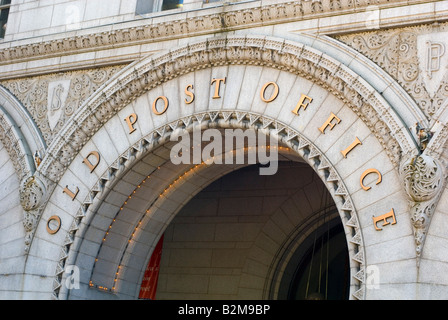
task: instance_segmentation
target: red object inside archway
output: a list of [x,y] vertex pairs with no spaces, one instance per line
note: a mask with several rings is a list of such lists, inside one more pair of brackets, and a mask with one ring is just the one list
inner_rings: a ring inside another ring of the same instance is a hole
[[153,252],[149,262],[143,278],[139,295],[139,299],[144,299],[155,300],[158,279],[162,252],[163,240],[164,236],[162,235]]

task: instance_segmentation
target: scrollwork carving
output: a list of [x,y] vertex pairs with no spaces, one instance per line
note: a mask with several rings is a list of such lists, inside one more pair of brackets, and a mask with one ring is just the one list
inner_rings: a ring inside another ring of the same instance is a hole
[[422,154],[417,156],[406,156],[400,167],[400,172],[404,185],[405,189],[410,201],[410,208],[411,220],[413,227],[416,247],[417,263],[419,263],[421,256],[427,232],[438,201],[442,192],[445,178],[442,165],[436,160],[426,154]]
[[[66,122],[79,108],[84,101],[98,88],[122,67],[109,67],[89,70],[69,72],[62,75],[53,75],[11,80],[2,82],[2,84],[20,100],[24,104],[36,123],[40,129],[48,145],[63,127]],[[57,92],[54,96],[51,87],[51,83],[63,83],[67,83],[66,88],[57,87],[64,93]],[[58,110],[52,110],[53,106],[53,101],[48,101],[52,99],[57,102]]]
[[[425,46],[418,42],[418,38],[434,32],[430,26],[418,26],[392,30],[382,30],[370,32],[339,36],[335,37],[360,52],[376,63],[393,77],[414,99],[418,104],[421,109],[429,119],[434,118],[437,112],[448,97],[448,73],[443,73],[438,80],[427,78],[426,72],[423,71],[428,62],[423,59],[430,59],[424,54]],[[448,24],[440,24],[438,32],[446,32],[448,29]],[[441,68],[439,72],[444,72]]]
[[43,202],[43,197],[46,191],[45,185],[37,178],[33,176],[31,176],[24,179],[21,184],[20,191],[20,200],[21,204],[25,211],[29,211],[34,210]]
[[41,215],[42,210],[41,206],[45,203],[46,197],[47,189],[44,183],[38,178],[34,176],[30,176],[22,180],[20,187],[20,202],[24,210],[24,215],[23,224],[26,232],[25,239],[25,251],[28,252],[34,232],[36,228]]

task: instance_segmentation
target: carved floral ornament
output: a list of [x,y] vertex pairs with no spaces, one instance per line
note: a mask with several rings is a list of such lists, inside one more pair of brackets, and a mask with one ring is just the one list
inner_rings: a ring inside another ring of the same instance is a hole
[[437,112],[448,98],[448,74],[446,70],[448,62],[448,42],[445,41],[448,30],[448,22],[434,25],[423,25],[404,28],[382,30],[336,36],[337,39],[355,49],[376,63],[397,81],[417,103],[428,119],[432,121],[437,120]]
[[122,66],[108,67],[69,72],[62,74],[54,74],[43,76],[3,81],[1,84],[17,97],[23,104],[31,115],[40,130],[48,146],[63,127],[65,123],[79,108],[86,99],[96,90],[109,80],[115,73],[122,69]]
[[76,154],[104,123],[125,106],[142,94],[163,83],[181,75],[202,68],[225,65],[240,64],[266,66],[293,73],[310,79],[329,91],[346,103],[366,124],[375,134],[393,163],[398,164],[400,160],[400,154],[415,150],[415,142],[382,97],[350,70],[331,58],[313,49],[288,41],[255,37],[227,38],[208,40],[174,50],[154,58],[144,59],[128,68],[114,78],[111,83],[100,92],[95,93],[80,109],[61,130],[47,150],[47,155],[38,169],[41,174],[52,181],[57,182]]
[[424,153],[419,155],[405,155],[399,169],[402,181],[410,203],[410,210],[411,222],[413,226],[417,258],[417,265],[419,266],[424,244],[431,220],[445,185],[447,176],[446,170],[441,162]]
[[20,188],[20,202],[25,211],[23,223],[25,230],[25,249],[27,253],[31,244],[34,233],[39,220],[44,208],[43,207],[46,200],[47,192],[47,188],[42,181],[38,178],[34,176],[26,177],[21,183]]

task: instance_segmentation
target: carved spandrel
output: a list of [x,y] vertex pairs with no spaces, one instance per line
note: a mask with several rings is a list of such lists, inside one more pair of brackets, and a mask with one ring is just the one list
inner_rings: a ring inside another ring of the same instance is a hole
[[434,118],[441,105],[448,97],[448,74],[447,70],[448,64],[448,23],[440,23],[435,31],[432,26],[426,25],[394,29],[386,29],[370,32],[339,36],[336,38],[360,52],[376,63],[387,72],[409,93],[429,119]]
[[69,118],[73,115],[87,98],[92,95],[94,91],[112,77],[117,71],[121,70],[121,66],[110,67],[48,75],[42,76],[4,81],[1,84],[17,97],[28,110],[41,131],[48,146],[64,125]]

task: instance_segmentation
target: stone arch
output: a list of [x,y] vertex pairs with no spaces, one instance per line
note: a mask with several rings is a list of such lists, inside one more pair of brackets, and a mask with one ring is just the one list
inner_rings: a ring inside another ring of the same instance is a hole
[[26,177],[33,175],[36,169],[33,150],[41,152],[45,151],[46,145],[38,128],[34,121],[26,109],[12,94],[7,91],[4,87],[0,86],[0,140],[6,148],[20,181]]
[[[36,228],[38,235],[36,243],[46,238],[44,224],[55,210],[64,214],[63,221],[73,221],[64,226],[59,234],[52,239],[52,247],[61,249],[60,255],[51,255],[57,265],[52,292],[55,298],[64,297],[64,267],[73,262],[72,249],[80,239],[75,234],[83,226],[86,215],[96,210],[113,184],[116,176],[121,174],[148,150],[153,150],[154,146],[167,142],[171,134],[179,128],[186,129],[192,122],[200,125],[217,122],[229,126],[260,127],[264,130],[271,131],[280,136],[285,144],[307,159],[325,183],[329,184],[335,199],[339,199],[337,204],[345,225],[350,230],[348,242],[363,249],[361,227],[356,212],[356,202],[350,199],[355,190],[347,188],[334,165],[310,139],[281,118],[279,114],[275,115],[235,108],[211,108],[193,113],[188,112],[180,117],[167,118],[139,139],[132,137],[126,150],[121,150],[96,179],[84,182],[90,186],[75,200],[63,200],[61,195],[68,176],[73,177],[73,172],[66,169],[88,153],[86,148],[91,147],[94,135],[113,120],[116,124],[121,123],[127,112],[134,108],[132,104],[146,93],[158,90],[171,81],[195,72],[212,68],[229,68],[236,66],[268,68],[282,74],[290,74],[313,83],[341,101],[372,134],[371,141],[380,144],[382,160],[388,163],[388,168],[396,168],[402,154],[412,153],[416,146],[414,139],[400,118],[380,94],[358,75],[336,60],[314,49],[295,42],[264,37],[246,37],[215,38],[177,49],[153,58],[147,58],[133,64],[120,73],[86,102],[79,113],[75,115],[49,147],[44,159],[34,177],[45,182],[50,200],[42,209],[45,218]],[[361,266],[365,264],[365,255],[362,249],[353,250],[352,260]],[[365,276],[365,270],[360,267],[353,276],[361,284]],[[357,298],[364,298],[366,293],[360,284],[352,294]],[[396,171],[388,169],[396,191]],[[400,215],[404,216],[404,209],[400,203]],[[406,227],[410,222],[401,219]],[[368,202],[359,204],[368,208]],[[367,225],[370,218],[363,218]],[[68,209],[62,209],[66,203]]]
[[[269,135],[279,136],[279,140],[291,154],[295,154],[307,162],[323,181],[334,200],[345,228],[350,250],[353,281],[351,292],[352,298],[364,299],[365,255],[363,241],[356,211],[353,205],[344,183],[331,163],[320,150],[298,132],[291,129],[288,134],[284,131],[285,125],[265,119],[262,115],[250,113],[240,114],[235,112],[225,113],[211,113],[192,115],[189,126],[183,129],[192,131],[195,124],[204,129],[217,126],[228,127],[253,128],[264,132]],[[145,260],[140,261],[140,272],[134,285],[139,285],[143,276],[143,272],[152,251],[165,228],[183,205],[204,187],[189,183],[189,179],[195,180],[203,172],[207,172],[207,164],[189,166],[182,170],[184,174],[176,178],[168,185],[162,184],[154,198],[138,219],[128,226],[132,236],[124,241],[120,250],[115,250],[117,255],[112,269],[105,265],[98,266],[97,278],[107,283],[95,281],[95,263],[105,262],[100,260],[115,254],[109,249],[101,256],[101,247],[115,222],[122,221],[119,216],[125,205],[115,207],[116,215],[109,217],[110,226],[96,235],[98,250],[89,280],[89,286],[94,287],[103,292],[114,293],[120,292],[120,288],[113,287],[117,280],[127,283],[125,271],[131,265],[133,251],[143,251],[125,243],[130,242],[145,248]],[[77,255],[85,235],[77,235],[79,229],[84,234],[89,232],[88,223],[83,222],[84,218],[88,220],[94,218],[95,212],[102,210],[101,206],[115,189],[121,189],[117,186],[131,168],[148,154],[150,154],[168,142],[172,133],[168,131],[154,139],[152,137],[160,130],[156,130],[132,146],[106,170],[115,172],[106,179],[102,177],[89,192],[87,197],[82,203],[70,228],[62,250],[56,274],[54,295],[57,297],[68,294],[63,285],[65,281],[64,270],[65,265],[76,264]],[[119,202],[131,203],[134,191],[138,191],[150,177],[158,177],[153,171],[129,192],[129,196],[123,194]],[[189,194],[183,196],[182,200],[174,206],[170,197],[181,189],[176,184],[189,184]],[[223,168],[207,178],[207,184],[242,165]],[[157,230],[150,237],[144,228],[151,222],[155,225],[150,228]],[[169,157],[157,164],[155,171],[162,170]],[[143,237],[146,241],[139,241],[138,237]],[[250,119],[256,119],[250,125]],[[94,242],[91,236],[88,241]],[[170,210],[164,210],[167,205]],[[135,288],[131,292],[139,290]],[[201,123],[196,122],[199,118]]]
[[28,195],[21,193],[22,187],[30,182],[26,179],[33,175],[36,169],[33,152],[44,150],[45,144],[36,125],[24,106],[6,89],[0,86],[0,148],[1,158],[6,160],[0,164],[0,187],[4,193],[0,201],[0,234],[0,259],[3,263],[0,273],[4,275],[9,275],[3,286],[2,291],[15,293],[11,297],[19,298],[23,297],[22,293],[16,291],[18,284],[23,285],[22,274],[25,270],[26,260],[24,256],[17,254],[23,251],[30,239],[25,236],[30,229],[30,221],[32,217],[25,210],[29,202]]
[[97,130],[113,115],[140,95],[170,80],[192,71],[212,66],[235,65],[248,65],[267,66],[303,76],[316,82],[348,103],[351,107],[368,126],[373,129],[394,163],[399,163],[399,153],[411,153],[416,147],[416,142],[402,121],[399,114],[395,113],[385,99],[362,78],[340,62],[321,52],[305,45],[287,40],[267,37],[247,36],[237,37],[214,38],[185,46],[154,57],[150,57],[134,63],[121,72],[83,104],[80,111],[68,122],[58,138],[50,145],[39,172],[42,176],[56,183],[74,156]]

